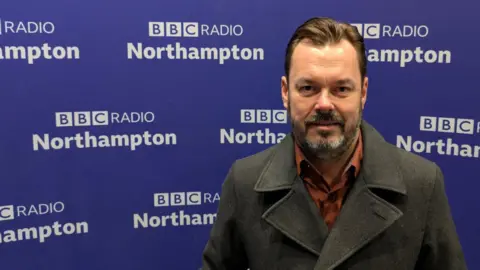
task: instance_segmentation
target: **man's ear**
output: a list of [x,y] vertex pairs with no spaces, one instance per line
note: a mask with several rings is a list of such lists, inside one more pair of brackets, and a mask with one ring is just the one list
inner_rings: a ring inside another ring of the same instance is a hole
[[369,80],[368,82],[368,77],[365,77],[363,83],[361,91],[361,97],[362,109],[364,109],[367,99],[368,88]]
[[284,108],[288,110],[288,106],[289,102],[288,97],[288,82],[286,77],[284,76],[282,76],[281,81],[281,94]]

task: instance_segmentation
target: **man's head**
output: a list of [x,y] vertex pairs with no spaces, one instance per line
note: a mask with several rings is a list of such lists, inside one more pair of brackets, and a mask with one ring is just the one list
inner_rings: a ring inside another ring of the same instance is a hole
[[302,148],[318,158],[324,160],[332,160],[340,156],[350,147],[357,137],[367,96],[368,80],[366,76],[366,59],[363,39],[355,27],[326,18],[312,18],[297,28],[289,42],[287,49],[285,63],[285,75],[281,80],[282,96],[284,107],[288,110],[292,124],[294,136]]

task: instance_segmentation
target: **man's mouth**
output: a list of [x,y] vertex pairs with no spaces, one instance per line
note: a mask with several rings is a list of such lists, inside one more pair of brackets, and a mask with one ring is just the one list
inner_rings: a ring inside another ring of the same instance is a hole
[[327,126],[340,125],[340,123],[335,121],[319,121],[312,123],[313,125],[322,126]]

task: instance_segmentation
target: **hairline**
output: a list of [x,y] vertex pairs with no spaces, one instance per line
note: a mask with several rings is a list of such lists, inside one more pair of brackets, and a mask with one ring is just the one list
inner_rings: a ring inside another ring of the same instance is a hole
[[308,37],[304,37],[294,41],[291,45],[291,52],[289,56],[289,61],[288,74],[284,74],[288,83],[291,72],[291,68],[293,61],[292,62],[294,52],[298,45],[302,43],[307,43],[310,45],[317,47],[322,48],[326,47],[330,45],[337,45],[344,41],[348,42],[353,48],[355,52],[356,60],[356,66],[360,74],[360,82],[362,85],[366,76],[362,76],[362,71],[360,65],[360,56],[358,51],[352,43],[345,37],[343,37],[338,40],[329,40],[325,42],[321,43],[322,42],[317,42]]

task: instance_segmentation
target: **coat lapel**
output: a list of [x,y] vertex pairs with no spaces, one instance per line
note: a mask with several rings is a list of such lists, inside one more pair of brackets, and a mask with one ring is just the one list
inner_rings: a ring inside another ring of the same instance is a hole
[[394,153],[379,134],[370,126],[364,122],[362,128],[364,143],[364,158],[361,171],[353,186],[347,199],[331,231],[326,240],[314,270],[331,270],[338,266],[345,261],[370,242],[377,236],[384,231],[403,215],[402,211],[397,208],[386,199],[376,194],[375,191],[380,190],[385,191],[381,194],[389,194],[395,196],[406,196],[406,188],[396,167],[397,163],[394,159]]
[[323,248],[316,265],[315,270],[322,270],[333,269],[349,258],[385,230],[399,218],[402,216],[402,212],[374,194],[366,187],[363,178],[358,178],[356,186],[351,192],[326,241]]
[[327,227],[306,190],[301,179],[297,176],[294,157],[293,138],[287,136],[280,144],[276,145],[271,157],[260,176],[255,186],[255,190],[262,193],[266,196],[280,195],[279,199],[274,201],[272,205],[267,208],[262,217],[272,226],[307,250],[319,256],[315,270],[330,270],[340,265],[383,232],[404,214],[389,201],[389,197],[377,194],[376,190],[385,191],[378,194],[390,194],[402,196],[406,195],[406,187],[396,166],[397,162],[394,147],[386,143],[381,135],[371,126],[363,120],[362,125],[362,133],[364,149],[364,156],[361,170],[330,233]]
[[315,209],[315,206],[304,186],[302,181],[297,175],[294,160],[293,139],[289,136],[284,139],[275,152],[270,162],[266,167],[255,187],[255,191],[265,193],[264,196],[275,196],[277,193],[283,195],[273,205],[266,209],[262,217],[272,226],[304,248],[318,256],[320,255],[322,246],[328,234],[328,228],[321,217]]

